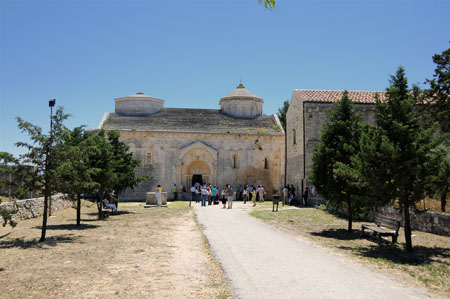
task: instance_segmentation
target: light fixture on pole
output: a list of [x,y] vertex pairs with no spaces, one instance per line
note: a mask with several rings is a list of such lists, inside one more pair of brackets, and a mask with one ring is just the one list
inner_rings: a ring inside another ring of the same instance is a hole
[[[52,138],[52,112],[54,105],[55,107],[56,99],[52,99],[50,100],[49,101],[49,106],[51,110],[50,117],[50,139],[49,146],[51,146],[53,141]],[[51,191],[49,194],[49,216],[53,215],[52,214],[52,208]],[[50,158],[48,157],[48,155],[46,159]],[[49,150],[48,153],[50,152]]]

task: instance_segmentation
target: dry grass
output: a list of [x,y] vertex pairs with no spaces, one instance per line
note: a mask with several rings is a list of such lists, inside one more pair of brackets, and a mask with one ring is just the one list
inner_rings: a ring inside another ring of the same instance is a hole
[[405,277],[412,283],[424,285],[435,294],[450,298],[450,238],[418,231],[414,231],[413,244],[415,252],[407,253],[404,249],[404,233],[401,228],[398,242],[395,246],[386,245],[378,246],[375,240],[368,238],[360,238],[360,229],[362,222],[354,222],[353,233],[347,233],[347,220],[335,216],[323,210],[310,208],[298,209],[282,209],[277,214],[266,209],[271,206],[264,204],[250,214],[253,216],[259,218],[269,223],[287,230],[293,233],[308,237],[325,246],[357,258],[362,262],[377,266],[384,271],[394,272]]
[[97,220],[95,207],[91,204],[82,208],[82,227],[75,227],[75,210],[69,209],[56,213],[48,221],[47,241],[39,244],[41,218],[20,221],[16,228],[0,228],[0,297],[11,298],[40,298],[44,297],[59,298],[206,298],[220,297],[229,293],[220,268],[211,259],[199,227],[195,222],[193,212],[185,203],[173,203],[167,208],[156,208],[144,209],[142,204],[134,203],[120,203],[119,208],[120,212],[103,221]]
[[[422,210],[426,209],[430,211],[441,212],[441,201],[437,199],[426,199],[417,203],[416,206],[417,208]],[[445,207],[446,212],[449,213],[450,211],[450,199],[448,199]]]

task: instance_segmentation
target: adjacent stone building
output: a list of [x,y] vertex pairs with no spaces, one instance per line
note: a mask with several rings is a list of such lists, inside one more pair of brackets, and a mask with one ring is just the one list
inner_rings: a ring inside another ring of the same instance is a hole
[[[332,108],[334,103],[340,100],[343,91],[315,90],[294,90],[286,118],[287,122],[286,135],[286,149],[287,155],[286,162],[286,173],[287,183],[295,186],[298,195],[302,194],[302,190],[308,187],[309,193],[309,203],[313,204],[317,204],[325,200],[316,192],[314,187],[308,183],[308,177],[311,171],[312,163],[312,155],[316,144],[320,142],[321,132],[322,125],[328,120],[328,111]],[[365,91],[349,91],[349,96],[355,104],[354,108],[357,113],[361,113],[363,120],[369,123],[374,123],[375,95],[377,92]],[[385,95],[384,91],[378,93],[382,101]]]
[[284,182],[284,132],[276,115],[263,115],[263,100],[253,94],[241,84],[233,91],[219,100],[220,109],[198,109],[164,108],[164,100],[147,96],[141,93],[126,97],[115,99],[115,113],[105,113],[99,127],[108,130],[120,130],[121,140],[130,146],[130,150],[141,160],[141,164],[136,170],[139,175],[147,174],[152,177],[133,191],[127,191],[121,195],[121,200],[144,200],[146,192],[153,191],[159,183],[172,199],[173,184],[177,184],[178,188],[184,185],[189,189],[194,182],[207,183],[221,187],[228,183],[234,186],[249,184],[264,184],[268,197],[278,191]]

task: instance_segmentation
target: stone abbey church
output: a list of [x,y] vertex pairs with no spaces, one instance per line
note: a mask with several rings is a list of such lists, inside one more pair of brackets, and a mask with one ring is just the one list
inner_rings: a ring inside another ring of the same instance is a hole
[[[115,113],[105,113],[98,127],[108,130],[119,130],[122,141],[129,145],[131,150],[137,158],[141,160],[141,164],[136,170],[139,175],[151,175],[150,179],[144,182],[133,191],[127,191],[121,195],[121,200],[145,200],[146,192],[154,191],[159,183],[168,194],[168,198],[173,198],[173,185],[190,187],[193,183],[208,183],[222,187],[226,184],[237,186],[247,184],[264,184],[268,197],[279,192],[285,183],[294,185],[300,197],[305,188],[309,189],[309,202],[316,205],[321,199],[307,180],[312,162],[311,158],[315,144],[320,142],[320,129],[327,119],[328,110],[342,97],[342,91],[305,90],[294,90],[287,115],[287,128],[285,133],[276,114],[270,115],[263,115],[263,99],[255,95],[241,84],[234,90],[219,100],[220,109],[164,108],[164,100],[155,98],[139,93],[129,96],[115,99]],[[349,96],[354,102],[356,111],[362,113],[364,121],[374,123],[374,92],[360,91],[349,91]],[[379,92],[381,99],[385,93]]]

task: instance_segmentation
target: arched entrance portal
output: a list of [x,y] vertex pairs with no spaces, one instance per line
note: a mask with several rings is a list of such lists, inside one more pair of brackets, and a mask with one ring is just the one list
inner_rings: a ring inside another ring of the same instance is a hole
[[201,184],[206,183],[213,183],[210,181],[211,177],[211,170],[208,164],[204,161],[200,160],[195,160],[197,161],[192,161],[186,168],[184,174],[185,186],[189,186],[196,183],[197,182]]
[[201,142],[197,141],[181,148],[179,155],[179,162],[178,175],[179,181],[182,185],[189,186],[196,182],[203,183],[210,183],[214,185],[218,183],[216,182],[217,166],[217,158],[218,152],[213,148]]

